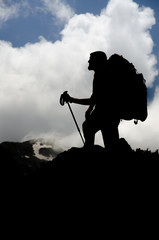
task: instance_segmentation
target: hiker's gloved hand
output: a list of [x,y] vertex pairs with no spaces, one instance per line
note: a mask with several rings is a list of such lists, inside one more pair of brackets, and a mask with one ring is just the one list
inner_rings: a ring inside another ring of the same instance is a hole
[[70,102],[71,104],[72,100],[71,96],[67,93],[66,92],[63,96],[63,101],[67,103]]
[[66,90],[63,94],[61,94],[60,100],[60,104],[63,105],[66,103],[70,102],[71,103],[72,102],[72,98],[70,96],[67,92]]
[[70,96],[67,92],[66,90],[62,95],[61,93],[60,99],[60,103],[62,106],[66,103],[70,102],[71,103],[72,102],[72,98]]

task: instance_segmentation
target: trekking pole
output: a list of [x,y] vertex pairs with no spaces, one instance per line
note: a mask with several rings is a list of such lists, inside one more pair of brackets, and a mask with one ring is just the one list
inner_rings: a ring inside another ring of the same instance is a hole
[[[68,101],[67,104],[68,106],[74,121],[78,131],[82,140],[83,144],[85,143],[82,135],[79,127],[73,112],[71,107]],[[64,105],[65,101],[65,96],[67,93],[67,91],[66,91],[61,95],[60,100],[60,104],[63,105]]]

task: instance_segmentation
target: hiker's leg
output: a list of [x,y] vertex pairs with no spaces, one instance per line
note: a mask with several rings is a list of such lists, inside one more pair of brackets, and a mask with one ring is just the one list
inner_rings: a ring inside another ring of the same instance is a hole
[[101,133],[102,131],[103,140],[105,147],[106,148],[110,150],[115,149],[116,145],[117,146],[119,142],[119,134],[118,127],[120,120],[116,120],[118,121],[113,121],[109,123],[107,123],[107,125],[103,127],[102,126]]
[[95,135],[98,130],[99,132],[99,125],[96,118],[96,114],[92,113],[90,117],[85,121],[84,122],[82,126],[83,128],[83,132],[85,140],[85,146],[86,146],[90,147],[94,145]]

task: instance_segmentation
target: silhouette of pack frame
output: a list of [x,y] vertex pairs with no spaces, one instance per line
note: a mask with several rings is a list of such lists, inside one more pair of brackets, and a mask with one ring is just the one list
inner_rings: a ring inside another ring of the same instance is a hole
[[138,73],[133,64],[131,63],[126,59],[122,56],[117,54],[113,54],[109,59],[108,61],[109,65],[109,69],[110,69],[114,79],[117,90],[118,88],[117,99],[117,103],[120,114],[120,118],[124,120],[130,120],[134,119],[134,123],[137,124],[138,120],[143,121],[141,122],[145,121],[148,115],[147,106],[147,92],[146,81],[144,78],[142,73]]

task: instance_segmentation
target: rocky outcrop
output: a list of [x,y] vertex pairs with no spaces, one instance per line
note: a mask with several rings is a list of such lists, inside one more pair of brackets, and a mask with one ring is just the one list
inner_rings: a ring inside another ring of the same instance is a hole
[[[149,151],[144,151],[140,149],[134,151],[124,139],[120,139],[120,143],[117,149],[111,152],[106,151],[103,147],[96,145],[92,148],[72,148],[59,154],[53,161],[49,162],[44,162],[41,166],[36,177],[44,181],[51,183],[54,187],[58,186],[62,187],[66,186],[76,190],[79,186],[86,190],[89,184],[89,189],[95,187],[104,189],[105,187],[120,186],[125,188],[129,188],[133,185],[138,189],[148,185],[153,182],[154,184],[158,174],[159,160],[159,156],[158,151],[153,153]],[[144,180],[144,183],[142,187],[141,186]]]
[[[153,178],[157,174],[159,162],[159,156],[158,151],[154,152],[137,149],[136,151],[132,150],[128,143],[124,139],[120,139],[120,142],[117,148],[110,152],[109,152],[102,147],[98,145],[91,148],[78,148],[74,147],[60,153],[53,159],[49,161],[38,159],[35,155],[33,149],[33,143],[29,141],[21,143],[5,142],[0,144],[1,174],[4,178],[12,180],[17,179],[25,179],[25,181],[39,181],[48,182],[53,185],[64,184],[73,184],[76,182],[79,184],[83,182],[95,181],[101,184],[105,181],[110,182],[114,181],[118,182],[123,179],[123,182],[130,180],[131,181],[137,181],[141,179],[148,179]],[[42,148],[38,151],[47,157],[56,152],[50,148]]]
[[[74,147],[60,153],[51,161],[42,161],[35,158],[31,143],[27,142],[23,143],[5,143],[0,145],[1,169],[2,185],[5,190],[0,192],[4,199],[4,205],[9,200],[7,207],[12,206],[14,201],[14,209],[22,211],[23,217],[29,213],[30,216],[37,211],[37,216],[44,214],[51,214],[49,219],[55,216],[55,210],[58,217],[64,215],[69,219],[71,214],[73,214],[73,219],[81,219],[87,223],[87,218],[82,218],[88,214],[89,221],[96,221],[105,219],[106,216],[109,221],[117,220],[119,225],[123,216],[125,219],[125,225],[135,218],[135,223],[138,219],[136,217],[140,212],[144,217],[148,208],[154,212],[158,203],[157,199],[158,193],[158,180],[159,158],[158,152],[144,151],[140,149],[133,151],[125,139],[121,139],[118,148],[111,152],[106,151],[103,147],[96,145],[92,148],[78,148]],[[37,217],[36,221],[42,218]],[[140,225],[140,217],[138,223]]]

